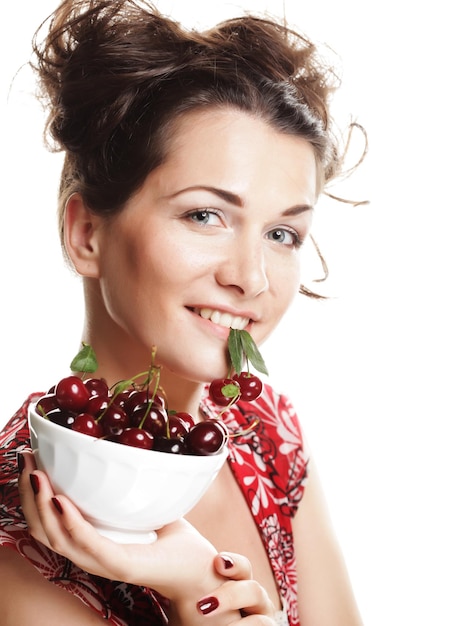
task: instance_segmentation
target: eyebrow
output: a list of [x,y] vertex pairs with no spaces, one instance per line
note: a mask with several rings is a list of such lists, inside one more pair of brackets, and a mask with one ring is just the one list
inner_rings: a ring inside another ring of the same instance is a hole
[[[217,196],[223,200],[240,208],[244,206],[244,202],[240,196],[232,192],[212,186],[196,185],[180,190],[168,197],[173,198],[187,192],[199,190],[207,191]],[[310,204],[304,203],[306,204],[299,204],[291,207],[282,212],[282,216],[295,216],[307,211],[312,211],[314,207]]]

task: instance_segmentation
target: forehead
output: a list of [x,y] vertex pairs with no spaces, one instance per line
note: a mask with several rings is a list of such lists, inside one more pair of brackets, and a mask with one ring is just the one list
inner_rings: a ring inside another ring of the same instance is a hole
[[212,108],[192,111],[181,116],[174,121],[170,130],[165,159],[160,169],[164,168],[169,172],[173,168],[176,177],[180,177],[183,184],[185,179],[198,179],[203,185],[206,179],[208,183],[241,187],[237,191],[242,192],[243,180],[246,185],[248,180],[263,179],[265,185],[284,184],[305,192],[311,204],[315,204],[317,184],[317,170],[314,149],[306,139],[280,132],[262,119],[252,114],[229,108]]

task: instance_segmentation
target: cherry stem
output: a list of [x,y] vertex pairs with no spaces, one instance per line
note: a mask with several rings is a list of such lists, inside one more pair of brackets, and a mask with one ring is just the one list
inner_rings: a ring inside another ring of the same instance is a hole
[[252,420],[246,428],[239,431],[233,433],[229,433],[229,437],[233,439],[238,437],[247,435],[248,434],[254,430],[259,424],[261,420],[258,416],[254,416]]
[[240,394],[239,393],[236,397],[232,397],[228,405],[220,409],[219,413],[216,416],[216,418],[218,418],[223,415],[223,413],[230,409],[239,399],[240,398]]
[[114,388],[114,392],[107,406],[98,418],[97,421],[101,420],[105,413],[115,400],[120,393],[130,386],[135,387],[135,380],[141,377],[145,377],[144,381],[138,385],[140,389],[149,388],[154,379],[154,388],[144,415],[140,423],[140,429],[143,426],[148,412],[152,406],[153,400],[159,388],[160,376],[160,366],[156,366],[154,363],[157,351],[157,347],[153,346],[151,353],[151,364],[148,370],[140,373],[127,380],[121,380],[114,384],[111,389]]
[[45,412],[42,406],[38,406],[37,408],[37,412],[44,418],[49,420],[48,414]]

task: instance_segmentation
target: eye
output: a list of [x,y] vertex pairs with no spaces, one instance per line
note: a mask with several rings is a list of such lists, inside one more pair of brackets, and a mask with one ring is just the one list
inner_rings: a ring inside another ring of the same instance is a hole
[[219,212],[213,209],[200,209],[192,211],[186,214],[186,217],[193,222],[200,225],[217,225],[220,223],[220,219]]
[[272,241],[281,244],[292,247],[300,247],[303,242],[301,238],[298,233],[294,230],[283,228],[277,228],[272,230],[267,233],[267,238]]

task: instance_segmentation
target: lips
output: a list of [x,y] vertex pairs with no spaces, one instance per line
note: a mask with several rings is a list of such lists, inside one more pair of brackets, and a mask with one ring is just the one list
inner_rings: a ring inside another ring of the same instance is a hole
[[250,318],[246,317],[236,316],[226,312],[222,312],[218,310],[207,308],[200,309],[194,309],[194,312],[200,315],[201,317],[221,326],[238,330],[244,330],[250,322]]

